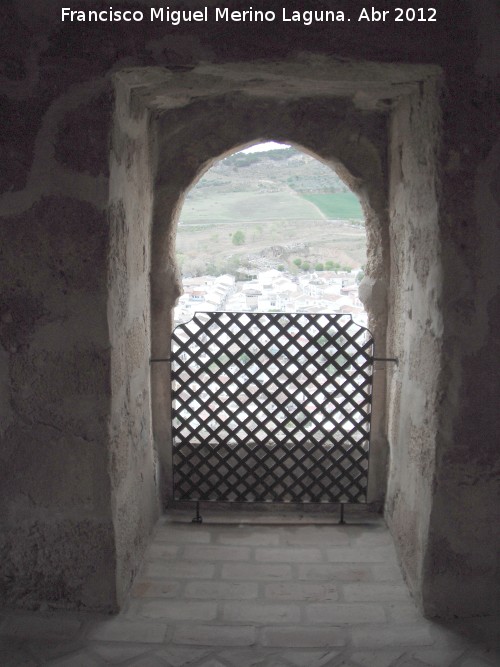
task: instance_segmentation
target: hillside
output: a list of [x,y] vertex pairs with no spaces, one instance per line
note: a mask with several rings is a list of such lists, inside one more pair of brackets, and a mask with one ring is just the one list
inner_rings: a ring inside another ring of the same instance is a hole
[[185,275],[229,271],[234,272],[238,266],[252,265],[280,267],[291,270],[297,270],[292,260],[299,258],[315,264],[330,261],[346,267],[359,268],[365,261],[365,239],[362,210],[357,198],[332,170],[313,158],[290,147],[286,149],[254,153],[236,153],[216,163],[188,193],[180,215],[178,234],[178,255]]
[[216,189],[219,193],[241,191],[270,192],[294,190],[300,192],[349,192],[348,188],[330,168],[308,155],[291,148],[252,153],[236,153],[216,163],[203,177],[197,185],[197,190],[202,192],[205,188]]

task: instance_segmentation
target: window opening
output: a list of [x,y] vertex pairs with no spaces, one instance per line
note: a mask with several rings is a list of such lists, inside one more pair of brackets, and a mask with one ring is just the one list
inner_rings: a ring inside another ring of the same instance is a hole
[[363,213],[358,199],[329,167],[290,146],[266,142],[235,153],[213,165],[191,190],[183,205],[178,227],[177,256],[181,267],[184,292],[176,307],[172,340],[173,418],[173,479],[175,500],[255,502],[366,502],[373,360],[373,341],[366,327],[366,314],[358,298],[358,285],[362,277],[366,251]]
[[205,173],[187,195],[181,210],[177,232],[177,259],[182,275],[183,292],[174,311],[175,325],[191,320],[195,312],[206,311],[329,313],[348,314],[360,325],[367,326],[367,316],[358,296],[358,286],[363,276],[366,259],[366,240],[364,216],[358,198],[331,169],[313,157],[289,145],[266,141],[252,146],[220,160]]

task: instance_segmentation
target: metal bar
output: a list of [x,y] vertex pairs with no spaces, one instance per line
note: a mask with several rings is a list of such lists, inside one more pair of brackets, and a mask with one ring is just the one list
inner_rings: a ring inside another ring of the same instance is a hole
[[339,523],[340,525],[344,525],[346,523],[344,519],[344,503],[340,503],[340,516]]
[[196,516],[192,519],[192,523],[202,524],[203,520],[200,514],[200,503],[198,500],[196,503]]
[[399,363],[399,359],[397,358],[393,358],[377,357],[373,357],[373,361],[390,362],[394,362],[397,366]]

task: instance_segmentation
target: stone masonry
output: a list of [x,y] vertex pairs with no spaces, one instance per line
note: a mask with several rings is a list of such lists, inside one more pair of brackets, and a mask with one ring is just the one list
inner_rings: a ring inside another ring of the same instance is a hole
[[316,514],[302,513],[206,512],[203,525],[190,524],[192,513],[174,510],[161,520],[126,608],[115,618],[76,613],[34,614],[20,613],[6,617],[0,625],[0,663],[4,667],[46,665],[62,667],[93,667],[116,664],[140,667],[252,667],[493,667],[500,656],[492,624],[484,621],[440,624],[421,618],[401,576],[391,537],[382,519],[359,508],[346,510],[348,525],[338,526],[336,512]]

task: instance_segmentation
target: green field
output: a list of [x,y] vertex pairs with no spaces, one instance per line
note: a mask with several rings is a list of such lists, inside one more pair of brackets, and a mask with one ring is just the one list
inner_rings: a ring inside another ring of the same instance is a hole
[[363,212],[358,198],[351,192],[340,192],[342,193],[322,194],[307,194],[301,195],[304,199],[318,207],[327,219],[348,220],[354,220],[363,219]]
[[187,198],[182,209],[180,220],[180,224],[198,224],[218,222],[241,222],[285,220],[320,220],[324,219],[347,220],[356,220],[363,219],[363,213],[358,199],[352,192],[321,194],[300,194],[290,191],[257,193],[251,192],[204,192]]
[[314,203],[290,190],[291,191],[258,193],[250,192],[203,192],[202,196],[188,197],[185,202],[181,213],[180,222],[189,224],[226,221],[235,222],[285,220],[324,220],[324,215]]
[[333,171],[315,160],[291,148],[271,154],[236,154],[215,164],[187,194],[181,210],[176,245],[177,259],[184,275],[219,275],[226,272],[236,274],[239,267],[261,265],[278,267],[296,274],[299,270],[294,262],[299,259],[313,266],[330,261],[342,267],[359,268],[366,262],[366,241],[362,210],[358,200]]

